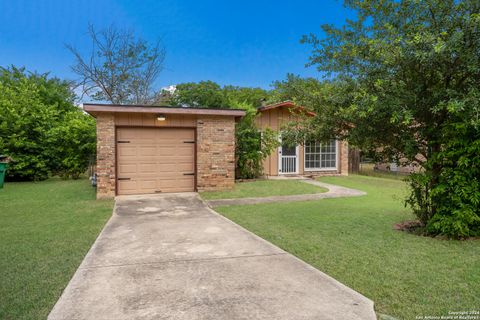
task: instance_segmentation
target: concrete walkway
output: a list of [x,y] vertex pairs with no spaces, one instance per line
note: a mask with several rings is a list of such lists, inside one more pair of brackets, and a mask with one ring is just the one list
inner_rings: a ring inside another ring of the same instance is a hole
[[241,205],[265,203],[280,202],[308,201],[329,198],[347,197],[362,196],[367,194],[365,192],[358,190],[325,183],[310,179],[301,179],[297,178],[296,180],[310,184],[326,188],[329,190],[324,193],[278,196],[273,196],[257,198],[222,199],[214,200],[207,200],[208,205],[213,208],[213,207],[233,205]]
[[298,259],[212,211],[197,194],[183,194],[119,197],[116,202],[115,212],[90,250],[50,314],[50,319],[220,319],[376,319],[372,301]]

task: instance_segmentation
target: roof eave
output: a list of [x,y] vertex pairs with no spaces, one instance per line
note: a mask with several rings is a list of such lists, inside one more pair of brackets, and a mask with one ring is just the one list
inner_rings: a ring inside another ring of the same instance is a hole
[[171,114],[194,115],[230,116],[237,118],[241,118],[247,113],[243,110],[235,109],[220,109],[198,108],[174,107],[164,107],[132,105],[118,105],[96,104],[83,104],[83,110],[95,117],[98,113],[138,113],[161,114]]

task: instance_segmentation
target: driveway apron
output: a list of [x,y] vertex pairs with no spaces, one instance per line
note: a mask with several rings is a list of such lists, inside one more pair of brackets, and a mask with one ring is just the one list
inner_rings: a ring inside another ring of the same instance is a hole
[[316,269],[214,212],[194,193],[118,197],[113,215],[97,239],[49,315],[49,319],[284,319],[376,319],[372,301]]

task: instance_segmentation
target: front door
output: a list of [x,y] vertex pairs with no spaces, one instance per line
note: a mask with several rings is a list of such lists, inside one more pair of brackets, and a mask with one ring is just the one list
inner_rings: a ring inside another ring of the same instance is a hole
[[279,174],[298,174],[298,146],[281,145],[278,150],[279,154]]

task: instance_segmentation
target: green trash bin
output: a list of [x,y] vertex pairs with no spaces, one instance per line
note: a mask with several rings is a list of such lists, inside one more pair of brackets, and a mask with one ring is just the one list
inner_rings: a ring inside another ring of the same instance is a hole
[[4,162],[0,162],[0,189],[3,188],[4,182],[4,180],[8,163]]

